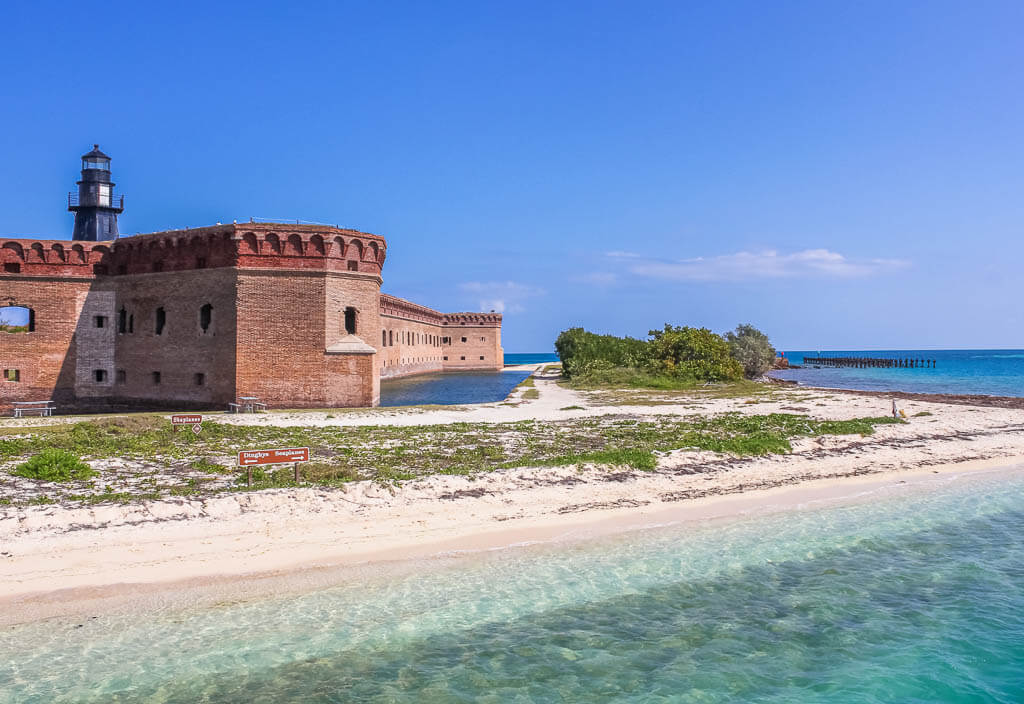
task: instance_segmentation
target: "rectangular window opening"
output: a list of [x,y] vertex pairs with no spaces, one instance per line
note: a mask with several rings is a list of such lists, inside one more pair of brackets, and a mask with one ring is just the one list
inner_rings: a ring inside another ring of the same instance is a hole
[[20,382],[20,370],[16,369],[5,369],[3,373],[3,377],[4,381],[11,382]]
[[106,320],[107,320],[106,316],[94,316],[94,326],[97,328],[104,328],[106,325]]
[[358,271],[358,262],[356,261],[348,261],[347,263],[347,267],[348,271],[354,271],[354,272]]
[[151,375],[153,385],[159,385],[161,382],[161,371],[153,371]]
[[20,273],[21,270],[20,263],[4,263],[4,273]]
[[98,369],[93,372],[94,376],[94,380],[98,383],[102,383],[106,381],[107,377],[107,371],[103,369]]
[[196,386],[205,386],[205,373],[195,373],[194,378],[194,382]]

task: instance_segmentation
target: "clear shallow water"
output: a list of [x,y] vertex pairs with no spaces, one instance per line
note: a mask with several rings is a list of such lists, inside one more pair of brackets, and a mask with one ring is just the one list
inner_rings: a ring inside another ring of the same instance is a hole
[[381,380],[380,406],[402,406],[428,404],[452,405],[501,401],[523,380],[531,374],[527,371],[467,372],[425,374],[396,379]]
[[560,361],[557,355],[552,353],[505,353],[503,362],[507,365],[528,364],[555,363]]
[[[794,380],[806,385],[833,388],[868,390],[894,390],[924,393],[981,394],[1004,396],[1024,396],[1024,350],[902,350],[876,351],[822,351],[821,356],[843,357],[910,358],[934,359],[938,363],[934,369],[895,369],[810,368],[772,372],[777,378]],[[792,364],[803,364],[804,356],[819,356],[817,351],[787,351],[786,355]]]
[[1024,470],[1010,474],[939,480],[928,490],[915,487],[869,502],[651,530],[588,543],[498,551],[464,559],[427,561],[416,573],[374,572],[349,583],[299,596],[138,617],[112,616],[9,628],[0,633],[0,702],[406,702],[507,701],[840,702],[1020,702],[1024,691]]

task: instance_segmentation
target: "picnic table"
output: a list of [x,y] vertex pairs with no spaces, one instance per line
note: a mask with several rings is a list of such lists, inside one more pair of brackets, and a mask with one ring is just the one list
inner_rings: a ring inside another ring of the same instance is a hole
[[13,414],[14,418],[23,417],[25,413],[37,413],[42,416],[51,416],[53,412],[56,408],[49,399],[44,401],[16,401],[12,402],[14,407]]
[[253,413],[266,410],[267,404],[260,401],[259,397],[238,397],[235,403],[229,403],[229,412],[236,413]]

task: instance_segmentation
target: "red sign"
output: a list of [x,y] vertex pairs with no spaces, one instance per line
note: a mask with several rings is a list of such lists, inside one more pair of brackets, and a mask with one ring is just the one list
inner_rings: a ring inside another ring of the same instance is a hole
[[172,425],[195,425],[200,424],[204,421],[202,415],[172,415],[171,419]]
[[309,461],[309,448],[287,448],[285,449],[251,450],[238,452],[238,466],[245,466],[279,464],[285,464]]

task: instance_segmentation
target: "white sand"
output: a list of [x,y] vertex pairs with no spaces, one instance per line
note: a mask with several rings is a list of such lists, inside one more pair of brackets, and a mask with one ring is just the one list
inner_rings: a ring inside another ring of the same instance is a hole
[[[460,549],[483,549],[595,531],[598,524],[618,529],[706,515],[709,510],[729,513],[780,500],[778,492],[848,493],[854,482],[891,484],[936,472],[962,471],[1024,462],[1024,410],[907,401],[899,403],[911,417],[906,425],[879,426],[873,436],[831,436],[796,440],[791,455],[741,459],[709,452],[678,451],[662,455],[655,473],[591,467],[531,468],[498,471],[476,476],[433,476],[390,488],[367,482],[352,483],[343,490],[309,488],[226,494],[206,499],[159,500],[133,505],[7,507],[0,511],[0,622],[17,622],[69,611],[134,588],[123,585],[166,585],[184,580],[206,580],[429,555]],[[560,419],[613,414],[633,415],[798,412],[829,419],[887,415],[892,403],[886,398],[786,388],[764,403],[746,403],[744,399],[687,398],[667,405],[607,406],[607,395],[574,392],[538,377],[539,400],[520,402],[521,392],[509,400],[519,405],[486,404],[454,410],[331,412],[288,412],[218,418],[232,422],[283,425],[426,424]],[[789,502],[805,500],[807,494],[790,494]]]

